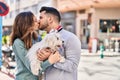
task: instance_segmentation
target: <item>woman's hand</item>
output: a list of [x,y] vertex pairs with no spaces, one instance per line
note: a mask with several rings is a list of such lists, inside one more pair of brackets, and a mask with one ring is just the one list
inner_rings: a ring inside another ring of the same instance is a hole
[[41,49],[40,51],[40,48],[37,52],[37,57],[40,61],[44,61],[45,60],[50,56],[51,52],[51,50],[49,49]]

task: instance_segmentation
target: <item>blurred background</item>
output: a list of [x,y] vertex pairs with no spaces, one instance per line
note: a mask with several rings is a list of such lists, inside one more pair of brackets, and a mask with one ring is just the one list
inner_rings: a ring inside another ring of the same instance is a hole
[[[82,52],[81,51],[82,58],[80,59],[84,60],[82,61],[87,60],[95,63],[97,62],[94,62],[98,57],[95,56],[99,56],[99,58],[103,58],[106,56],[110,58],[110,60],[114,59],[115,57],[115,62],[118,63],[112,66],[116,67],[117,66],[119,73],[120,71],[120,65],[117,64],[120,62],[120,59],[117,57],[120,56],[120,0],[0,0],[7,4],[9,7],[9,12],[7,15],[2,17],[2,60],[8,62],[14,62],[15,60],[14,54],[12,51],[11,45],[10,47],[9,44],[9,37],[13,23],[14,19],[18,13],[25,11],[32,11],[39,19],[39,11],[42,6],[51,6],[56,8],[60,11],[62,19],[61,22],[62,27],[67,30],[73,33],[78,36],[81,42]],[[110,78],[110,77],[102,79],[100,77],[100,80],[106,80],[104,79],[115,80],[120,80],[120,77],[116,73],[118,73],[116,70],[113,76],[117,78]],[[15,63],[10,63],[14,66],[12,67],[9,66],[9,63],[5,64],[3,64],[7,67],[15,69],[13,68],[15,67]],[[90,78],[87,79],[79,78],[79,80],[97,80],[94,78],[90,79]],[[44,31],[40,31],[39,33],[41,36],[44,35]],[[11,72],[14,76],[14,70],[11,71]],[[79,67],[81,73],[81,67]],[[89,70],[85,71],[89,73]],[[106,62],[106,59],[105,64],[110,62]],[[86,59],[86,56],[90,58],[88,58]],[[91,57],[96,57],[95,59]],[[84,74],[80,73],[78,74],[82,74],[82,75]],[[117,77],[115,76],[114,75],[117,75]],[[83,64],[82,69],[84,65]],[[83,69],[86,70],[86,68]],[[103,62],[104,64],[104,61],[102,61]],[[101,63],[101,59],[100,60]],[[1,74],[0,76],[1,78]]]

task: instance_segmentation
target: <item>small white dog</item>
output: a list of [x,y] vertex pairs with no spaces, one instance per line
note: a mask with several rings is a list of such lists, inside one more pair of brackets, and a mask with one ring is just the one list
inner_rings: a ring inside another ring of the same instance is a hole
[[[56,32],[52,32],[48,34],[47,34],[42,41],[38,42],[35,44],[29,49],[27,54],[26,57],[28,57],[28,58],[30,62],[30,64],[31,70],[34,75],[38,75],[39,74],[39,70],[42,70],[40,65],[41,61],[37,59],[37,54],[36,56],[37,52],[35,52],[39,49],[48,48],[50,48],[53,52],[59,49],[60,46],[62,46],[63,42],[61,38],[60,39],[60,34]],[[60,61],[60,62],[64,62],[64,58],[62,57]]]

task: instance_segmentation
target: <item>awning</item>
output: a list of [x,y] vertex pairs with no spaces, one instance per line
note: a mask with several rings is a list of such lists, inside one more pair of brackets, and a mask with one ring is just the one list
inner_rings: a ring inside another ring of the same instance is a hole
[[57,0],[57,7],[59,11],[64,12],[76,10],[79,10],[88,8],[92,7],[97,8],[116,8],[120,7],[120,0]]

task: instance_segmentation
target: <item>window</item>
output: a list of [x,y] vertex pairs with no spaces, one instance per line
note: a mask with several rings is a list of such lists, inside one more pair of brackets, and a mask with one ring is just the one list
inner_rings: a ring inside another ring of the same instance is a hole
[[100,32],[107,33],[105,32],[116,33],[120,33],[120,18],[119,20],[117,19],[101,19],[100,22]]
[[16,2],[20,2],[20,0],[16,0]]
[[14,0],[10,0],[11,5],[13,2],[14,4]]
[[24,8],[24,11],[30,11],[30,9],[31,8],[28,7]]
[[15,14],[17,15],[20,11],[18,8],[16,11],[15,9]]
[[74,32],[74,28],[72,23],[65,23],[65,29],[71,32]]
[[38,8],[37,10],[37,5],[33,5],[32,8],[32,12],[33,10],[34,14],[37,14]]

